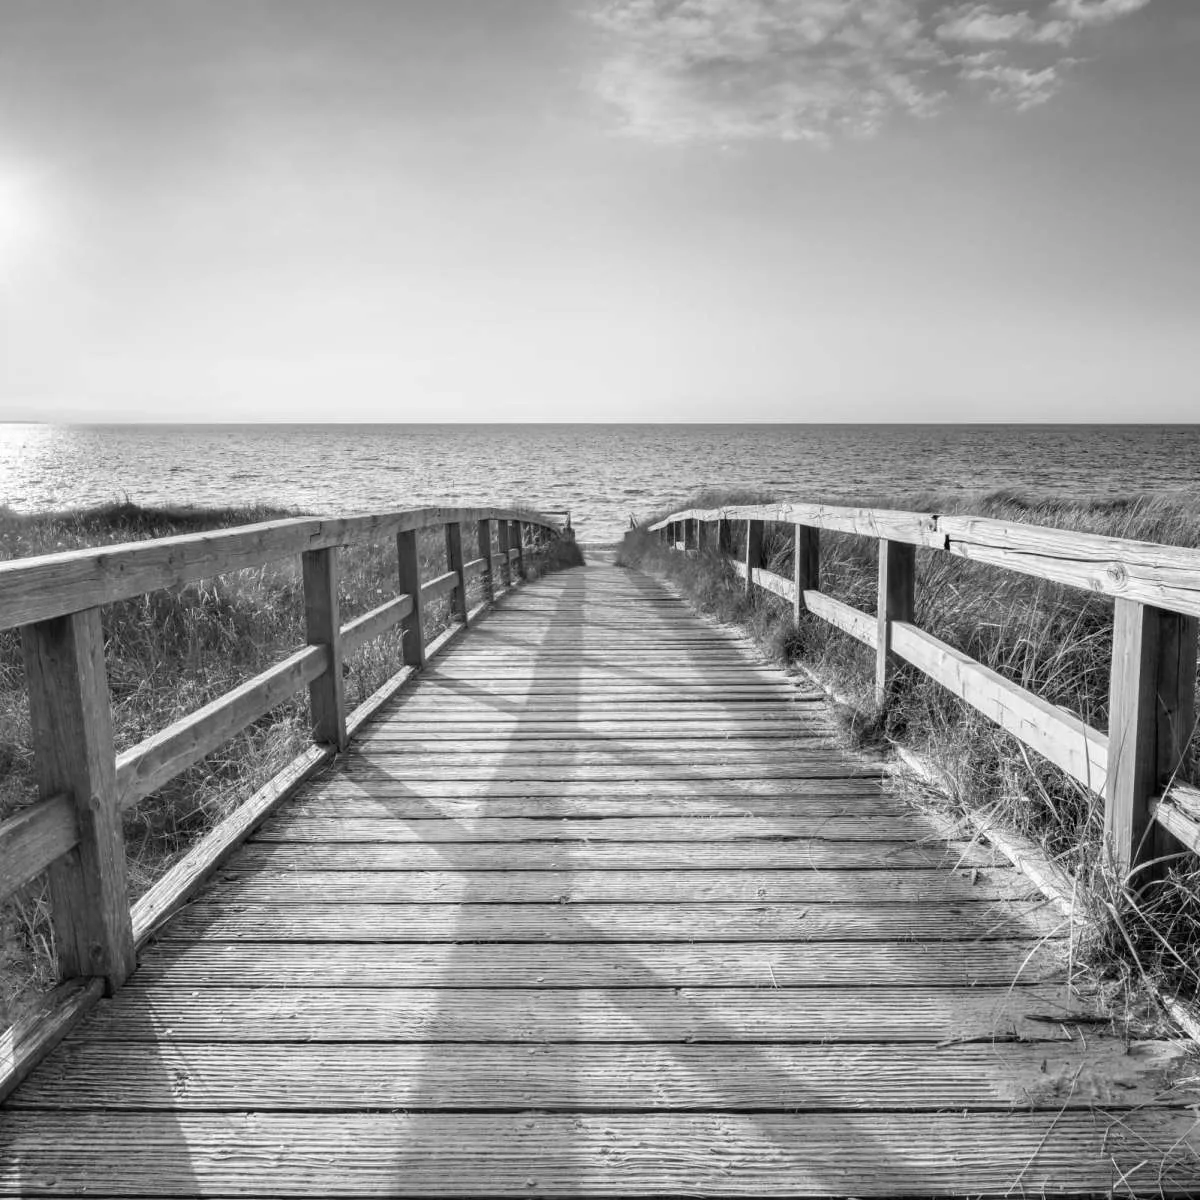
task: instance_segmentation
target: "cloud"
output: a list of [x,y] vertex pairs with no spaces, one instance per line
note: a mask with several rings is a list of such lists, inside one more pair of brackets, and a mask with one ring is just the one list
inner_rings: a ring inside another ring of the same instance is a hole
[[969,91],[1024,110],[1045,102],[1062,86],[1064,71],[1073,63],[1065,49],[1085,27],[1104,25],[1145,7],[1151,0],[1032,0],[1024,7],[1005,2],[933,4],[928,0],[606,0],[589,11],[607,38],[608,54],[594,81],[597,93],[616,115],[624,133],[662,142],[732,142],[761,139],[823,143],[838,135],[871,136],[896,117],[931,117]]

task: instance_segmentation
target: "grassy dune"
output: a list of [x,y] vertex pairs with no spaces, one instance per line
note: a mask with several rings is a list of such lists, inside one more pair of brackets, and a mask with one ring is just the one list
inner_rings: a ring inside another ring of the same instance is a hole
[[[302,585],[298,561],[288,559],[106,606],[103,619],[116,746],[118,753],[242,683],[304,644]],[[127,813],[125,830],[131,899],[142,893],[223,817],[308,745],[308,695],[299,693]],[[233,526],[299,514],[262,508],[189,510],[142,507],[128,503],[59,514],[21,516],[0,510],[0,560]],[[9,1023],[23,996],[54,981],[55,957],[43,883],[36,881],[0,910],[0,1028]],[[36,797],[28,713],[18,632],[0,632],[0,820]],[[343,623],[380,604],[398,590],[395,540],[389,537],[377,545],[355,545],[341,554],[341,603]],[[346,660],[347,706],[359,705],[401,666],[399,630],[392,630]],[[440,528],[421,531],[419,549],[425,578],[446,571],[445,540]],[[425,636],[431,640],[448,626],[450,602],[445,597],[426,606]],[[549,566],[574,565],[579,551],[564,543]],[[478,578],[468,587],[471,605],[482,599]],[[465,555],[475,557],[473,530]]]
[[[1041,843],[1049,857],[1070,873],[1094,909],[1091,961],[1103,971],[1139,975],[1194,997],[1200,990],[1200,864],[1194,856],[1181,857],[1160,889],[1138,901],[1123,892],[1104,860],[1102,801],[913,668],[904,667],[883,711],[873,709],[874,653],[819,618],[805,614],[794,624],[790,605],[758,589],[752,600],[745,599],[742,579],[719,557],[670,554],[644,527],[627,535],[619,562],[668,576],[701,609],[747,628],[770,654],[782,662],[801,662],[855,705],[844,715],[850,739],[908,746],[933,762],[949,786],[952,807],[991,811],[1007,826]],[[918,550],[916,623],[1013,681],[1104,730],[1107,726],[1113,605],[1099,596],[943,554]],[[961,512],[1168,544],[1200,547],[1200,505],[1145,497],[1096,500],[1033,500],[1009,491],[974,497],[911,495],[866,498],[862,505],[932,512]],[[867,612],[875,612],[877,577],[876,540],[821,531],[821,589]],[[765,547],[769,569],[792,576],[792,527],[767,528]],[[771,501],[766,495],[711,493],[680,502],[676,510]],[[1200,781],[1200,738],[1194,737],[1182,778]],[[743,553],[744,525],[736,526],[736,554]]]

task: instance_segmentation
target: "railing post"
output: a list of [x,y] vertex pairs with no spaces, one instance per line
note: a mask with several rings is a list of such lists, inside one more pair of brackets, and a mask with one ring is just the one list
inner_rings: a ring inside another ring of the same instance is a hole
[[335,746],[338,751],[344,751],[348,743],[347,735],[340,631],[339,572],[337,546],[302,553],[302,567],[307,645],[325,645],[329,650],[328,666],[324,673],[309,683],[312,735],[315,742]]
[[426,657],[424,641],[423,612],[417,530],[406,530],[397,534],[397,551],[400,593],[410,595],[412,599],[412,612],[401,621],[403,661],[410,666],[421,667],[425,665]]
[[814,526],[796,525],[794,547],[794,581],[795,591],[793,616],[797,623],[806,607],[803,593],[807,590],[819,591],[819,528]]
[[[1197,619],[1128,600],[1115,599],[1113,656],[1110,682],[1109,755],[1106,790],[1105,830],[1115,865],[1124,878],[1141,863],[1171,852],[1166,833],[1152,823],[1152,806],[1179,765],[1193,732],[1195,719],[1194,685],[1197,654]],[[1138,887],[1148,883],[1162,871],[1139,870]]]
[[527,581],[524,551],[524,539],[525,523],[517,520],[512,522],[512,527],[517,555],[516,563],[518,579],[523,582]]
[[136,964],[126,880],[125,851],[117,789],[114,746],[100,609],[90,609],[22,627],[22,644],[31,715],[32,737],[39,795],[44,799],[61,792],[72,796],[79,839],[78,845],[49,868],[48,875],[60,977],[102,976],[110,993],[122,984]]
[[730,555],[732,551],[732,524],[728,518],[723,516],[718,519],[718,528],[717,547],[719,555]]
[[747,520],[746,525],[745,562],[746,569],[745,592],[747,599],[752,598],[755,585],[753,577],[754,570],[763,566],[763,544],[764,522],[760,520]]
[[915,611],[915,546],[881,538],[879,544],[879,564],[877,614],[878,625],[875,694],[876,705],[881,708],[886,700],[894,668],[891,646],[892,621],[912,622]]
[[481,581],[486,602],[491,602],[494,598],[494,576],[492,558],[492,548],[491,523],[490,519],[482,519],[477,522],[477,544],[478,556],[483,559],[484,565],[482,569]]
[[451,614],[461,620],[464,624],[468,623],[467,589],[464,568],[461,523],[452,522],[445,525],[447,569],[456,573],[457,583],[451,597]]
[[709,535],[708,521],[698,519],[696,527],[696,548],[699,553],[703,553],[708,549]]
[[505,589],[511,588],[512,584],[511,560],[509,556],[510,544],[510,524],[508,520],[499,520],[497,531],[499,552],[502,560],[501,567],[501,580]]

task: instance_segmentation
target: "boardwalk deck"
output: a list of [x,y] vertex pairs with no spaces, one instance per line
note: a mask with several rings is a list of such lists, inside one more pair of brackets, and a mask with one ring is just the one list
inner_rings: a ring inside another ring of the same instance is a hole
[[602,565],[551,577],[513,596],[385,711],[362,742],[264,824],[203,894],[160,933],[125,990],[99,1006],[24,1083],[0,1115],[0,1193],[7,1195],[621,1195],[840,1196],[1200,1192],[1195,1082],[1177,1043],[1110,1036],[1066,986],[1065,925],[1006,861],[984,846],[948,842],[890,792],[877,767],[836,748],[824,703],[758,663],[732,634],[701,622],[650,580]]

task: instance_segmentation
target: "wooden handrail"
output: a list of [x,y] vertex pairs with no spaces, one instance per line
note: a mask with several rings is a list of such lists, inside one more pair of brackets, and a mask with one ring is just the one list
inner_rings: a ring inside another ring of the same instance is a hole
[[784,504],[681,511],[649,526],[650,531],[663,530],[668,524],[686,521],[762,521],[856,534],[932,549],[1109,596],[1129,599],[1186,615],[1200,616],[1200,550],[980,517],[802,504]]
[[[424,645],[423,607],[429,599],[449,594],[454,618],[463,629],[475,621],[492,598],[491,524],[499,528],[500,561],[509,587],[525,577],[525,540],[536,532],[539,545],[563,534],[557,523],[540,516],[494,508],[428,508],[334,519],[301,518],[0,563],[0,629],[20,626],[33,716],[34,751],[41,799],[0,823],[0,900],[49,870],[54,923],[63,977],[99,976],[111,992],[132,969],[134,938],[126,887],[120,814],[306,686],[310,692],[314,742],[324,756],[342,749],[362,714],[349,721],[342,686],[342,659],[400,623],[403,629],[403,664],[381,692],[408,677],[440,643]],[[287,557],[301,558],[308,646],[122,753],[114,753],[99,606]],[[396,536],[400,570],[398,594],[347,624],[341,624],[338,602],[338,550],[349,542]],[[444,526],[448,570],[422,581],[417,549],[419,530]],[[463,562],[461,524],[477,528],[479,557]],[[481,607],[468,611],[467,579],[482,574],[486,598]],[[160,887],[155,894],[156,909],[172,900]]]
[[[1173,850],[1160,836],[1165,832],[1194,852],[1200,852],[1200,790],[1172,782],[1195,726],[1194,689],[1200,609],[1200,550],[976,517],[809,504],[786,504],[681,510],[651,525],[674,550],[709,549],[705,524],[717,523],[717,553],[729,554],[732,521],[745,523],[745,557],[731,564],[746,583],[792,602],[797,619],[804,609],[834,625],[876,652],[876,701],[884,702],[897,661],[915,666],[1105,800],[1106,835],[1116,864],[1127,873],[1153,874],[1145,868]],[[921,547],[1110,596],[1116,603],[1109,731],[1107,735],[986,667],[913,624],[915,549]],[[878,605],[874,616],[818,591],[820,529],[876,538],[880,547]],[[795,571],[791,581],[766,569],[761,560],[763,531],[768,521],[795,526]]]
[[[235,570],[258,567],[269,562],[311,551],[454,523],[517,519],[520,514],[508,509],[428,508],[335,518],[293,518],[226,529],[0,562],[0,631]],[[558,533],[558,525],[552,522],[535,522]]]

